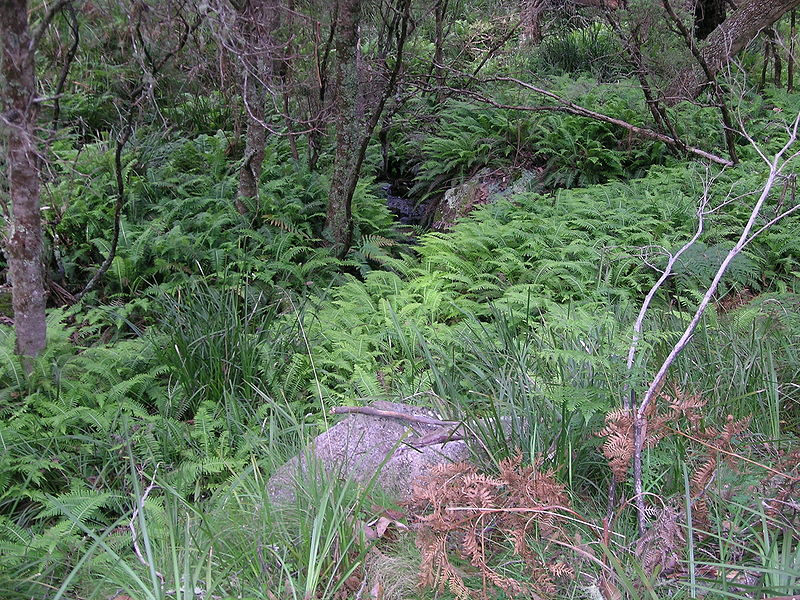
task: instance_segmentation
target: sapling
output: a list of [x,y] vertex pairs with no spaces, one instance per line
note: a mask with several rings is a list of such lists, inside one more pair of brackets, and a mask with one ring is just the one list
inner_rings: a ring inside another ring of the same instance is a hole
[[[782,148],[770,159],[749,135],[745,134],[748,140],[769,168],[764,184],[737,241],[724,258],[679,340],[675,343],[653,378],[637,407],[632,395],[626,394],[624,406],[634,411],[634,444],[633,469],[635,500],[640,535],[644,532],[646,524],[646,510],[643,493],[642,472],[642,452],[647,433],[647,410],[659,392],[669,369],[690,341],[706,309],[717,291],[719,284],[732,262],[753,240],[780,220],[800,210],[800,203],[779,211],[776,215],[754,231],[756,223],[769,196],[779,178],[800,152],[788,153],[796,142],[800,118],[799,113],[788,131],[788,139]],[[642,323],[652,297],[668,277],[678,257],[697,241],[703,229],[703,217],[707,213],[707,191],[698,207],[698,225],[695,235],[670,259],[664,272],[646,296],[635,325],[633,339],[628,356],[628,368],[631,368],[640,337]]]

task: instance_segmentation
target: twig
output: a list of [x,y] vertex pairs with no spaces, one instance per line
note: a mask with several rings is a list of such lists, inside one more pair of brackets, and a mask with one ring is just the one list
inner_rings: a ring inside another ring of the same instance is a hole
[[[145,490],[141,498],[137,500],[136,506],[132,514],[129,526],[132,536],[132,543],[134,552],[141,564],[150,569],[152,567],[144,557],[138,545],[138,536],[134,524],[149,494],[156,487],[155,478],[155,471],[150,484]],[[162,585],[166,582],[163,574],[153,568],[153,572],[158,576],[161,581]]]
[[73,38],[73,42],[68,52],[60,73],[54,93],[54,102],[52,127],[53,131],[57,130],[60,116],[60,100],[69,71],[77,52],[80,40],[80,33],[79,26],[75,9],[71,2],[66,6],[66,10],[69,17],[71,31]]
[[669,133],[677,141],[676,148],[682,152],[686,152],[686,145],[680,138],[672,120],[662,104],[663,96],[657,98],[648,79],[649,71],[643,58],[642,51],[643,44],[639,27],[635,27],[630,36],[625,34],[620,22],[614,11],[605,6],[604,13],[606,20],[615,32],[629,58],[630,63],[634,67],[636,76],[639,81],[640,87],[649,110],[654,119],[656,126]]
[[664,427],[672,433],[673,433],[687,438],[717,452],[724,454],[766,470],[775,475],[781,476],[790,481],[800,481],[800,476],[792,476],[754,460],[748,458],[735,452],[726,450],[679,430],[666,426]]
[[[698,223],[697,228],[692,238],[683,245],[674,255],[670,255],[668,262],[661,276],[651,288],[645,298],[634,325],[634,332],[628,353],[626,365],[629,374],[632,369],[635,356],[641,336],[644,319],[652,299],[666,280],[671,275],[675,264],[682,254],[690,248],[700,237],[704,228],[704,216],[708,201],[708,186],[706,192],[697,210]],[[623,401],[623,407],[627,409],[632,408],[634,400],[634,393],[633,389],[627,389]],[[627,382],[627,387],[630,388],[630,382]]]
[[704,72],[708,83],[712,85],[713,92],[723,123],[723,131],[729,155],[734,164],[739,162],[736,150],[733,123],[727,103],[721,87],[710,67],[695,43],[694,37],[675,13],[669,0],[662,0],[662,4],[669,16],[681,33],[692,54]]
[[95,288],[98,283],[110,267],[116,254],[119,239],[120,229],[121,213],[125,197],[125,189],[122,171],[121,157],[122,151],[132,132],[132,124],[129,122],[125,127],[122,137],[117,140],[114,159],[117,191],[115,204],[114,217],[114,228],[110,248],[108,254],[103,262],[93,276],[87,283],[81,292],[75,296],[76,300],[80,300],[83,296]]
[[372,416],[397,419],[429,425],[446,427],[451,426],[459,426],[464,423],[460,421],[447,421],[419,415],[410,415],[398,411],[384,410],[371,407],[341,406],[343,407],[334,407],[330,409],[330,414],[362,414]]
[[44,34],[55,15],[64,7],[68,4],[71,4],[72,0],[60,0],[49,8],[38,27],[31,37],[30,46],[30,51],[33,52],[38,46]]

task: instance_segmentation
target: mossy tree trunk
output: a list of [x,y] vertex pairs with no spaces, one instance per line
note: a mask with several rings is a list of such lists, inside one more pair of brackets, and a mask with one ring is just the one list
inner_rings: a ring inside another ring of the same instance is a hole
[[6,136],[6,163],[10,202],[4,248],[8,264],[8,277],[12,287],[12,301],[16,338],[16,353],[22,357],[26,371],[32,368],[32,358],[38,356],[46,347],[46,329],[45,312],[46,298],[42,254],[42,232],[40,212],[40,177],[35,126],[38,112],[34,67],[35,43],[29,30],[27,0],[0,0],[0,42],[2,46],[2,69],[3,81],[1,122]]
[[247,213],[249,200],[258,197],[258,186],[261,174],[268,132],[266,126],[268,115],[267,107],[275,72],[275,56],[276,50],[275,33],[280,24],[280,9],[278,0],[247,0],[238,7],[237,23],[242,44],[239,54],[242,65],[242,89],[246,120],[246,141],[243,164],[240,171],[236,204],[237,210],[242,214]]
[[[332,247],[336,256],[343,257],[351,247],[353,234],[352,201],[370,137],[381,116],[387,99],[394,89],[403,61],[403,49],[407,37],[411,0],[396,0],[388,6],[388,17],[383,21],[390,24],[381,33],[382,45],[377,58],[380,62],[378,70],[382,71],[382,80],[370,82],[369,93],[365,88],[359,63],[367,59],[358,55],[359,30],[362,14],[361,0],[338,0],[336,7],[337,20],[333,45],[336,56],[334,118],[336,133],[336,146],[323,237]],[[394,64],[390,70],[387,66],[388,47],[392,47]]]

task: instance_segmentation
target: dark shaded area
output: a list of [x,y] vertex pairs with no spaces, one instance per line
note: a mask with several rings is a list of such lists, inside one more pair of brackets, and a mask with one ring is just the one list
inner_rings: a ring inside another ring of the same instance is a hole
[[726,17],[726,0],[697,0],[695,7],[695,35],[699,41],[707,38],[709,34],[724,21]]

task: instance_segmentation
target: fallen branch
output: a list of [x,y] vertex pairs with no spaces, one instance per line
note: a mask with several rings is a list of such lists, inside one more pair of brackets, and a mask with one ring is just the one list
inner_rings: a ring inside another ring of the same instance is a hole
[[554,101],[556,105],[528,106],[510,105],[498,102],[480,94],[466,90],[460,90],[474,99],[488,104],[497,108],[513,110],[536,112],[546,111],[563,112],[611,124],[620,127],[640,136],[664,143],[681,151],[724,166],[733,166],[733,162],[727,159],[701,149],[683,144],[680,140],[668,135],[647,128],[634,125],[626,121],[585,108],[554,93],[543,89],[513,77],[495,77],[484,81],[510,82]]
[[427,425],[449,427],[462,425],[463,421],[452,421],[444,420],[418,415],[411,415],[397,411],[384,410],[371,407],[341,406],[330,408],[330,414],[361,414],[385,418],[390,418],[408,421]]
[[[361,414],[375,417],[396,419],[431,426],[437,426],[439,429],[423,435],[415,440],[408,441],[409,445],[418,448],[433,445],[442,444],[453,441],[461,441],[471,439],[477,441],[488,454],[488,450],[478,434],[467,421],[444,420],[418,415],[412,415],[396,411],[386,410],[363,406],[341,406],[330,408],[330,414]],[[556,441],[555,439],[544,455],[551,459],[556,449]],[[485,421],[479,420],[472,423],[480,423]]]

